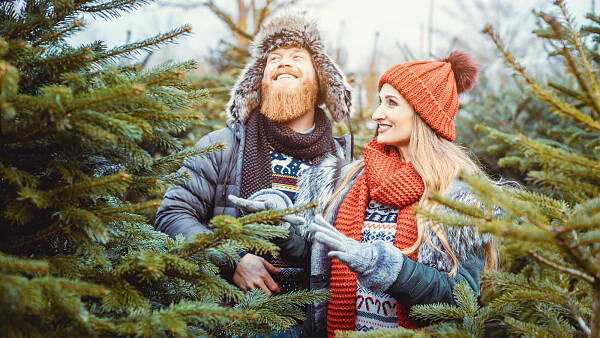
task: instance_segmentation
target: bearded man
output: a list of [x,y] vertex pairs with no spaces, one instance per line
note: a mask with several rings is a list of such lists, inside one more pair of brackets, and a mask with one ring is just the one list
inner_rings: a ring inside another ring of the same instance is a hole
[[[351,90],[339,68],[325,53],[321,38],[315,24],[300,15],[285,14],[271,20],[263,26],[251,45],[251,58],[232,90],[227,109],[229,117],[226,128],[209,133],[197,143],[196,147],[205,147],[222,141],[227,148],[208,157],[188,159],[178,173],[188,173],[189,179],[182,184],[170,186],[156,215],[155,228],[172,236],[183,234],[190,240],[195,234],[209,231],[205,224],[214,216],[223,214],[240,216],[239,204],[226,197],[231,194],[246,199],[267,187],[284,194],[293,202],[297,192],[296,181],[303,171],[321,162],[328,155],[349,160],[352,146],[348,136],[333,137],[331,122],[320,106],[326,106],[334,121],[339,122],[349,115],[351,107]],[[270,294],[301,288],[305,275],[303,268],[282,260],[268,257],[271,262],[250,253],[241,252],[242,257],[235,269],[232,281],[244,291],[260,288]],[[287,254],[282,246],[281,257]],[[278,275],[278,284],[272,277]]]

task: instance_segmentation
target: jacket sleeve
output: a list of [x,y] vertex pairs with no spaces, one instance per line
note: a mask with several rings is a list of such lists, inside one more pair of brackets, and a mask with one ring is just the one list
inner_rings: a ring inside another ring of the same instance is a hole
[[[194,157],[185,160],[183,166],[178,170],[178,174],[187,174],[188,178],[183,182],[169,187],[157,212],[155,226],[158,231],[164,232],[173,238],[179,234],[184,234],[188,240],[196,234],[208,231],[206,224],[211,217],[214,206],[215,192],[219,170],[219,158],[224,157],[220,152],[215,152],[206,157]],[[197,149],[210,146],[218,142],[213,139],[213,132],[200,139],[196,145]]]
[[459,263],[458,271],[455,277],[449,276],[446,272],[438,270],[432,267],[405,258],[400,271],[396,279],[386,292],[392,296],[401,304],[408,307],[418,304],[422,304],[447,303],[452,305],[456,305],[453,295],[453,290],[455,285],[464,281],[470,286],[476,295],[479,294],[481,274],[485,264],[485,255],[482,249],[479,253],[472,252],[465,260]]
[[378,294],[384,292],[391,295],[401,304],[408,307],[417,304],[431,304],[443,302],[455,305],[453,294],[454,285],[462,281],[467,282],[477,296],[479,293],[481,274],[485,264],[485,254],[482,246],[476,246],[460,259],[457,274],[453,277],[449,276],[446,272],[419,262],[412,261],[390,242],[376,241],[373,245],[375,254],[372,269],[356,275],[362,285]]
[[278,238],[273,240],[274,243],[280,247],[280,254],[287,262],[294,263],[299,265],[307,263],[310,258],[311,248],[311,244],[299,231],[295,226],[291,225],[290,224],[288,236],[285,238]]

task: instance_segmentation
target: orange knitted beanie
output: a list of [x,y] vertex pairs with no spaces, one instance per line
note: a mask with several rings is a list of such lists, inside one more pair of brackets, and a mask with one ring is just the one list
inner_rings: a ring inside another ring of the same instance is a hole
[[453,142],[455,136],[455,130],[453,120],[458,109],[458,95],[471,89],[476,81],[479,68],[465,52],[454,51],[447,58],[437,61],[416,61],[399,64],[390,68],[381,76],[378,86],[380,92],[383,84],[387,83],[391,85],[410,103],[413,108],[426,123],[441,136]]

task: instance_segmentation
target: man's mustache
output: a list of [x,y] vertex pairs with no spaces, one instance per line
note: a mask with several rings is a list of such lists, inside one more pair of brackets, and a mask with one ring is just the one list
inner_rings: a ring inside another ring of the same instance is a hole
[[301,75],[299,71],[295,70],[292,68],[281,68],[275,72],[272,78],[272,79],[276,79],[279,75],[286,74],[288,74],[294,76],[295,78],[299,78]]

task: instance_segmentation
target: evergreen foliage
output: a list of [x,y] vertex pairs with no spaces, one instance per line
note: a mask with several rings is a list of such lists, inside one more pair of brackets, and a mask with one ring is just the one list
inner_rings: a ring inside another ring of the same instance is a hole
[[[197,235],[192,241],[174,240],[155,230],[142,213],[159,205],[159,200],[129,201],[128,195],[153,196],[186,177],[173,173],[188,158],[205,156],[224,147],[220,143],[204,149],[184,149],[182,141],[174,136],[203,118],[192,108],[207,100],[206,91],[196,89],[184,75],[195,67],[194,62],[161,65],[147,71],[136,65],[124,67],[115,61],[142,51],[154,49],[190,32],[188,25],[148,39],[109,49],[100,41],[80,46],[70,46],[65,38],[83,29],[82,14],[94,15],[107,19],[137,8],[148,1],[120,0],[40,0],[35,1],[5,1],[0,4],[0,210],[0,336],[7,337],[58,335],[75,336],[133,335],[138,336],[209,336],[224,333],[247,335],[286,327],[302,316],[302,306],[327,298],[325,293],[301,292],[267,298],[261,291],[245,294],[219,276],[217,264],[238,261],[237,249],[276,253],[277,247],[268,240],[288,233],[274,224],[279,218],[296,210],[270,211],[238,218],[218,215],[210,223],[213,232]],[[150,154],[146,148],[156,149],[166,156],[158,157]],[[234,306],[223,306],[223,299]]]
[[[599,161],[597,144],[600,139],[599,113],[600,86],[597,47],[600,19],[592,14],[586,15],[592,25],[577,29],[562,0],[554,1],[557,16],[539,12],[543,25],[536,33],[539,38],[548,40],[549,56],[562,67],[563,76],[551,77],[544,83],[534,77],[505,48],[499,38],[488,25],[483,32],[489,35],[530,96],[522,103],[536,106],[534,126],[524,125],[517,129],[508,131],[503,125],[496,123],[492,127],[481,125],[476,127],[486,136],[482,143],[488,145],[488,151],[500,155],[498,166],[518,171],[530,185],[530,190],[492,184],[484,177],[476,175],[461,175],[481,201],[483,208],[479,209],[449,201],[434,193],[431,199],[458,212],[461,216],[434,215],[425,211],[421,212],[436,221],[459,226],[476,226],[481,232],[494,234],[503,241],[502,255],[504,266],[501,270],[485,272],[482,280],[486,290],[481,297],[486,306],[476,310],[479,314],[477,327],[485,323],[485,330],[468,329],[473,335],[534,336],[555,336],[559,337],[600,336],[600,233],[598,218]],[[434,320],[443,318],[441,306],[415,307],[413,315]],[[459,327],[467,321],[452,321],[444,327]],[[499,218],[492,215],[493,207],[500,207],[503,212]],[[492,95],[501,99],[504,93],[500,92]]]

